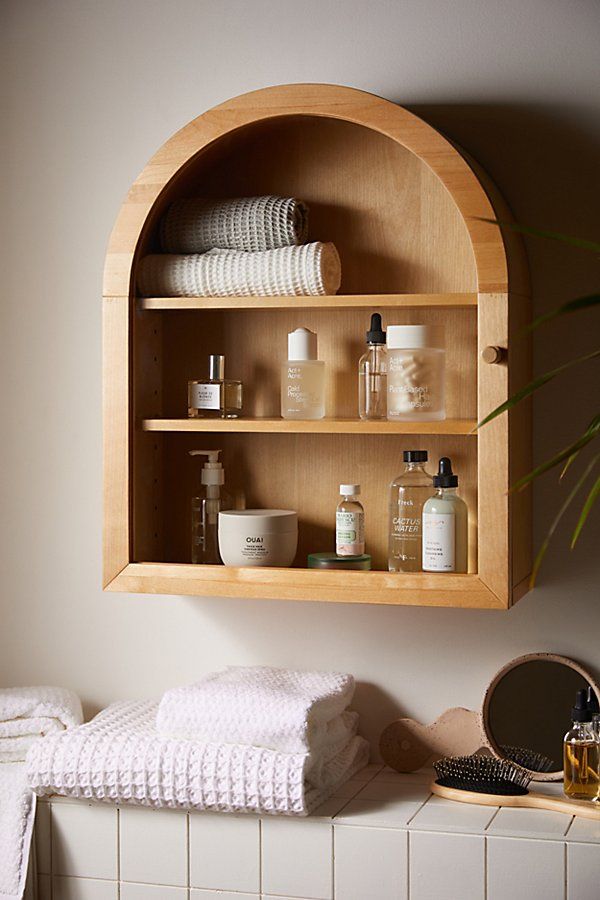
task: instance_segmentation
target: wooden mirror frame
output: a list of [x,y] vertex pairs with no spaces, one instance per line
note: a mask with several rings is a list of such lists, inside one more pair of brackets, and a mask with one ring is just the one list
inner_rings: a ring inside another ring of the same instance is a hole
[[[490,705],[495,690],[499,683],[506,674],[521,665],[535,661],[552,662],[567,666],[583,677],[595,692],[600,700],[600,688],[597,682],[583,666],[569,658],[553,653],[537,653],[531,653],[515,658],[501,668],[492,679],[484,695],[481,717],[481,726],[488,746],[495,756],[501,759],[505,758],[500,747],[496,742],[491,731],[490,716]],[[547,782],[563,780],[563,769],[552,772],[538,772],[527,769],[533,780]],[[568,723],[565,723],[565,733],[568,728]]]

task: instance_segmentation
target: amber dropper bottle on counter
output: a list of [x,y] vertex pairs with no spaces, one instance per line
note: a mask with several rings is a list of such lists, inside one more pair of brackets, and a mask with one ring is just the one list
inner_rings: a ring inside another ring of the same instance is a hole
[[564,792],[569,798],[585,800],[598,800],[600,784],[599,772],[600,758],[600,747],[595,730],[592,724],[592,711],[588,705],[586,689],[577,690],[576,701],[571,713],[573,725],[564,737]]

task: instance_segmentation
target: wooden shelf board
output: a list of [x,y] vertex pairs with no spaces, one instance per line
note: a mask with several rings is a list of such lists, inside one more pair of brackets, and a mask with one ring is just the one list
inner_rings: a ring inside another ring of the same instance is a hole
[[501,600],[487,588],[476,574],[459,575],[422,573],[400,574],[379,571],[365,572],[287,568],[205,566],[155,562],[129,563],[107,587],[111,590],[143,593],[293,600],[323,601],[349,603],[498,609],[505,608]]
[[427,434],[476,436],[474,429],[477,423],[477,419],[448,419],[441,421],[412,422],[374,421],[365,421],[353,418],[328,418],[317,420],[295,420],[276,418],[211,419],[195,418],[174,419],[166,418],[149,418],[141,420],[142,431],[163,432],[224,432],[237,433],[326,434],[397,434],[422,435]]
[[316,296],[237,297],[154,297],[138,299],[138,308],[145,310],[185,310],[208,309],[241,310],[252,309],[280,309],[295,308],[300,309],[363,308],[460,307],[477,307],[477,293],[375,294]]

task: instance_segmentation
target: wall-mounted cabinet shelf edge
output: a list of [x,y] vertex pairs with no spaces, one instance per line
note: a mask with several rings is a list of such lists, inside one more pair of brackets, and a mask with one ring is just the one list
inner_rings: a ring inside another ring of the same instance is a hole
[[[149,162],[128,193],[110,238],[104,276],[104,586],[108,591],[498,609],[508,609],[527,589],[531,560],[529,493],[510,494],[510,485],[531,467],[530,411],[525,403],[477,431],[476,423],[530,379],[529,344],[518,336],[529,318],[527,267],[519,235],[501,231],[488,220],[510,221],[510,212],[485,174],[441,134],[408,111],[373,95],[336,85],[286,85],[242,95],[202,115],[172,137]],[[159,252],[159,223],[170,203],[181,198],[255,196],[262,194],[301,197],[310,207],[310,239],[334,241],[342,262],[340,295],[301,297],[140,297],[136,291],[138,262],[147,254]],[[229,488],[244,490],[248,506],[297,509],[301,528],[296,566],[304,565],[308,553],[331,549],[338,483],[347,479],[361,482],[367,517],[367,550],[373,558],[373,572],[195,566],[190,563],[190,502],[198,483],[198,466],[189,449],[221,449]],[[387,573],[387,489],[402,467],[402,449],[427,449],[432,470],[440,456],[451,455],[469,511],[469,575]],[[443,329],[446,343],[446,420],[439,422],[364,422],[356,418],[357,365],[372,310],[381,310],[385,324],[430,324]],[[280,370],[288,332],[302,324],[316,330],[328,373],[326,406],[336,417],[310,422],[278,419]],[[236,420],[187,419],[187,380],[205,377],[208,354],[224,353],[228,375],[244,384],[244,417]]]

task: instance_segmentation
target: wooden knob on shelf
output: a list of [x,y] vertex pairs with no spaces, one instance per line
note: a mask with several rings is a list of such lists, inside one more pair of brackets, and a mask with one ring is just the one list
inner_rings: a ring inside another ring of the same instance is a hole
[[506,357],[506,349],[501,347],[491,345],[484,348],[481,352],[481,356],[484,361],[489,364],[497,364],[503,361]]

